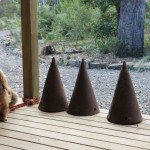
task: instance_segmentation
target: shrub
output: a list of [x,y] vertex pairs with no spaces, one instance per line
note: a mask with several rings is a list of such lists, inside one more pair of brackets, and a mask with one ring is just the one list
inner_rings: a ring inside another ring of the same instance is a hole
[[13,29],[14,27],[14,29],[20,26],[20,18],[16,17],[15,17],[12,19],[10,19],[6,17],[2,17],[1,19],[0,17],[0,30],[3,29]]
[[91,26],[93,19],[92,13],[93,9],[86,7],[87,6],[83,4],[79,1],[81,0],[71,0],[73,1],[63,0],[65,1],[61,1],[59,8],[59,15],[58,13],[55,19],[54,26],[54,31],[61,34],[61,35],[66,37],[68,39],[72,41],[76,41],[85,39],[91,32],[91,30],[92,26]]
[[150,62],[150,54],[146,55],[148,56],[143,56],[143,57],[138,63],[138,71],[140,71],[141,72],[146,70],[146,68],[144,66],[145,63]]
[[19,30],[10,30],[11,32],[10,31],[11,35],[10,33],[12,39],[11,44],[12,47],[16,48],[21,49],[22,44],[21,31]]
[[98,39],[96,40],[96,44],[100,53],[106,54],[111,52],[114,53],[116,52],[117,46],[117,41],[118,41],[116,37],[115,36],[112,36],[108,37],[104,37],[100,39]]
[[50,12],[50,6],[48,5],[42,5],[44,6],[39,6],[39,39],[44,39],[42,38],[46,39],[50,38],[50,35],[49,34],[52,30],[52,24],[54,20],[54,13],[52,12]]
[[93,30],[94,35],[95,39],[99,39],[111,36],[115,36],[117,33],[117,23],[116,12],[114,8],[115,7],[111,7],[105,12],[103,12],[101,11],[99,18],[95,24]]
[[4,17],[11,18],[15,16],[20,16],[20,0],[13,0],[15,1],[9,0],[0,0],[0,17]]
[[149,54],[150,50],[150,1],[146,0],[146,8],[145,23],[145,35],[144,39],[145,37],[144,44],[145,52],[147,53],[148,52]]

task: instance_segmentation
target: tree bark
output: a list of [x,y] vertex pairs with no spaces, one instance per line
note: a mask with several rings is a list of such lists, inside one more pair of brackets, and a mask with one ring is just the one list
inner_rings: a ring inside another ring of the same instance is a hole
[[119,45],[118,50],[116,55],[120,57],[130,57],[128,56],[135,57],[139,57],[143,56],[144,50],[143,52],[144,42],[144,26],[145,8],[145,0],[121,0],[120,15],[118,29],[118,33]]

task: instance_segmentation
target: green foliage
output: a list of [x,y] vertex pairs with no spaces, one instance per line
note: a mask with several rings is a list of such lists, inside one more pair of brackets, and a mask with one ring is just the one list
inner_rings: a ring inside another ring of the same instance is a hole
[[103,56],[101,55],[110,53],[115,54],[116,52],[118,40],[117,39],[115,36],[108,36],[110,37],[105,37],[98,39],[94,42],[90,41],[86,41],[88,42],[85,44],[84,43],[83,49],[85,50],[86,54],[92,56],[92,55]]
[[10,29],[15,28],[19,26],[20,26],[20,1],[18,0],[0,0],[0,30],[3,29]]
[[89,44],[88,44],[83,47],[83,49],[84,49],[86,54],[89,56],[96,55],[94,54],[99,53],[99,50],[97,46],[93,43]]
[[99,49],[99,52],[102,53],[106,53],[111,51],[113,52],[116,47],[117,43],[115,42],[117,41],[115,37],[117,33],[117,16],[116,5],[117,7],[120,1],[118,0],[83,0],[82,2],[86,4],[87,6],[95,8],[99,8],[99,15],[98,19],[94,22],[93,27],[93,34],[95,41],[96,46],[96,50]]
[[91,34],[92,26],[92,22],[94,21],[93,16],[94,10],[85,6],[78,0],[71,0],[73,1],[63,0],[65,1],[60,1],[59,12],[56,17],[55,20],[53,27],[54,27],[54,31],[60,34],[65,37],[71,41],[75,41],[82,40],[89,36],[90,32]]
[[4,18],[0,18],[0,30],[3,29],[5,29],[8,25],[8,18],[6,17],[2,17]]
[[11,35],[12,39],[11,44],[12,47],[16,47],[20,48],[21,46],[21,33],[16,29],[21,26],[20,15],[20,0],[0,0],[0,30],[8,29],[11,30]]
[[67,65],[67,61],[64,55],[63,55],[59,58],[58,62],[60,66],[63,66]]
[[20,15],[20,0],[0,0],[0,17],[4,17],[11,18],[17,15],[17,16]]
[[[120,0],[59,0],[59,4],[58,2],[56,6],[54,3],[57,0],[47,0],[47,3],[43,5],[39,5],[38,9],[39,31],[39,39],[55,41],[55,43],[65,43],[64,45],[60,45],[62,51],[65,51],[68,47],[73,47],[77,48],[81,47],[86,50],[87,53],[91,55],[98,52],[103,53],[115,52],[117,44],[116,33],[117,35],[117,12],[116,8],[119,6]],[[0,29],[4,29],[17,28],[20,24],[20,0],[0,0]],[[150,52],[150,1],[146,0],[146,5],[145,28],[145,49]],[[12,33],[14,38],[15,36],[14,45],[17,45],[17,40],[19,43],[21,38],[19,33],[18,34]],[[68,45],[66,47],[66,42]],[[63,65],[63,59],[62,62]]]
[[108,36],[110,37],[104,37],[100,39],[98,39],[96,40],[96,44],[100,53],[106,54],[111,52],[112,54],[112,52],[115,53],[116,52],[117,44],[118,41],[116,37],[112,36]]
[[5,29],[9,29],[18,28],[16,27],[20,26],[20,18],[16,17],[12,18],[14,19],[8,19],[7,17],[4,17],[0,18],[0,30]]
[[144,63],[150,62],[150,1],[148,0],[146,0],[146,8],[145,23],[145,33],[144,37],[145,35],[144,39],[145,37],[144,44],[144,45],[146,56],[145,56],[140,60],[138,64],[139,64],[139,69],[137,70],[141,71],[145,71]]
[[111,6],[114,6],[119,5],[120,1],[121,0],[82,0],[83,2],[84,3],[90,6],[96,8],[94,7],[99,7],[100,9],[103,13],[107,11]]
[[43,5],[45,6],[40,6],[39,9],[39,39],[44,39],[42,38],[47,39],[51,39],[49,35],[52,30],[52,24],[54,20],[54,13],[50,12],[50,6],[48,5]]
[[144,56],[141,60],[140,63],[143,64],[147,62],[150,62],[150,55],[146,55],[148,56]]
[[21,49],[22,38],[21,37],[21,31],[19,30],[14,29],[16,30],[11,30],[11,37],[13,37],[11,42],[11,46],[15,48]]
[[150,62],[150,54],[148,54],[148,55],[143,57],[138,63],[138,67],[139,65],[138,70],[139,71],[141,72],[146,70],[146,68],[144,66],[145,63]]
[[145,52],[148,53],[146,52],[150,52],[150,1],[148,0],[146,0],[146,8],[145,23],[145,34],[144,39],[145,37],[144,44]]
[[150,34],[146,35],[145,34],[144,46],[145,52],[148,53],[150,52]]
[[109,9],[104,13],[102,11],[101,14],[99,17],[99,18],[95,24],[94,29],[94,35],[95,39],[99,39],[111,36],[115,36],[117,31],[117,23],[116,12],[114,8],[113,7]]

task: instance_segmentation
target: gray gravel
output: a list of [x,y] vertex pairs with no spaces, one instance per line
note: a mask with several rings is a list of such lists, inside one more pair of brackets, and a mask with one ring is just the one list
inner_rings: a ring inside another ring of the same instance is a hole
[[[4,32],[0,32],[0,53],[1,51],[0,60],[0,67],[4,72],[7,76],[9,83],[11,87],[14,91],[18,92],[19,96],[23,97],[23,91],[22,72],[22,60],[21,55],[20,55],[11,49],[7,48],[4,48],[3,43],[4,45],[4,38],[7,34]],[[89,75],[92,83],[98,103],[101,109],[102,108],[109,109],[112,99],[120,71],[116,70],[108,70],[104,69],[100,70],[92,69],[93,70],[88,70]],[[139,72],[137,71],[130,71],[130,73],[133,83],[137,97],[142,113],[150,115],[150,71]],[[60,72],[64,86],[68,100],[69,101],[74,88],[75,82],[78,72],[79,68],[63,67],[59,67]],[[50,64],[49,62],[44,62],[40,61],[39,65],[40,69],[40,96],[41,96],[44,83]]]

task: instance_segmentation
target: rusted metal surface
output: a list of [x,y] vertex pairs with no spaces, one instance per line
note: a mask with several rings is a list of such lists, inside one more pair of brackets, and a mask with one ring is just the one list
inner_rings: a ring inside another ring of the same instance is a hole
[[30,106],[36,104],[38,104],[40,100],[40,97],[36,98],[32,98],[34,99],[26,98],[21,99],[23,100],[23,103],[18,104],[12,107],[10,107],[10,110],[13,111],[22,107],[26,106]]
[[42,97],[39,105],[39,109],[42,111],[47,112],[57,112],[66,111],[68,106],[66,97],[62,82],[60,76],[59,71],[57,65],[55,61],[55,58],[53,58],[51,65],[49,69],[45,84],[43,91]]
[[94,115],[98,113],[99,113],[99,108],[97,104],[93,89],[87,72],[84,61],[84,58],[82,61],[78,75],[75,86],[71,99],[67,112],[70,114],[80,116],[87,116]]
[[23,98],[23,101],[26,105],[27,103],[27,107],[28,106],[39,103],[40,99],[40,97],[36,98],[31,98],[33,99],[29,98]]
[[140,110],[138,104],[136,96],[131,79],[125,62],[124,61],[122,69],[120,73],[118,81],[114,95],[111,106],[109,112],[108,116],[107,117],[108,121],[113,122],[111,123],[122,124],[127,125],[136,124],[142,121],[142,118]]

